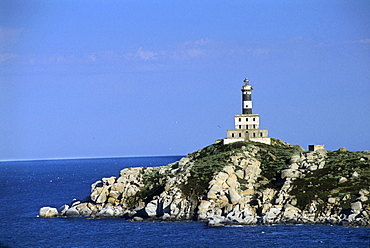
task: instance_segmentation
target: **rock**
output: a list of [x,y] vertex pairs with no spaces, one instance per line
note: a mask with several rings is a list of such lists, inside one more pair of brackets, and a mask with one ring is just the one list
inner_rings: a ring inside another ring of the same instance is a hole
[[145,220],[141,217],[135,216],[135,218],[134,216],[132,220],[138,222]]
[[257,222],[257,215],[254,209],[255,208],[247,207],[241,211],[242,217],[241,219],[243,219],[238,223],[243,224],[248,224],[246,225],[256,224]]
[[293,155],[290,160],[289,163],[289,164],[293,165],[291,164],[297,163],[300,159],[300,155]]
[[235,173],[235,175],[239,178],[244,178],[245,174],[244,176],[244,171],[242,170],[237,170]]
[[351,198],[351,195],[350,194],[346,194],[342,199],[342,201],[345,201]]
[[112,207],[108,206],[109,207],[106,207],[102,209],[98,212],[96,216],[99,217],[113,217],[114,215],[114,211]]
[[275,219],[277,219],[277,218],[281,213],[281,209],[283,208],[279,207],[272,207],[263,217],[263,223],[268,224],[270,224],[275,223]]
[[360,200],[358,201],[364,202],[368,201],[368,197],[363,195],[362,195],[356,199]]
[[72,207],[70,208],[65,212],[65,216],[69,217],[73,217],[78,216],[80,215],[78,209],[77,211],[76,207]]
[[72,207],[76,206],[81,203],[81,201],[74,199],[71,204],[71,208]]
[[294,223],[298,221],[298,217],[300,216],[300,212],[301,212],[299,208],[289,205],[285,207],[283,215],[285,221],[291,222],[295,222]]
[[240,193],[243,195],[253,195],[255,193],[254,189],[247,189],[242,192]]
[[234,179],[235,175],[234,174],[234,177],[230,176],[226,181],[226,182],[229,187],[236,188],[238,186],[238,182],[237,181],[235,177]]
[[58,216],[58,210],[56,208],[50,207],[42,207],[41,209],[40,207],[39,213],[39,217],[44,218],[50,218]]
[[146,214],[150,217],[155,217],[157,213],[158,203],[158,201],[157,200],[153,200],[147,204],[145,208],[145,210]]
[[341,151],[344,152],[348,150],[344,147],[340,147],[338,150],[339,151]]
[[211,202],[204,200],[202,200],[198,208],[198,219],[203,220],[205,220],[207,216],[207,212],[211,205]]
[[223,221],[225,220],[224,217],[214,217],[209,219],[207,224],[209,225],[207,226],[224,226],[224,225]]
[[116,178],[116,177],[113,176],[109,178],[102,178],[103,185],[107,185],[107,186],[111,185],[115,182]]
[[234,188],[229,188],[229,199],[232,204],[234,204],[238,202],[241,197],[235,190]]
[[64,204],[61,208],[60,206],[58,213],[59,211],[59,215],[65,215],[66,211],[68,210],[70,206],[66,204]]
[[222,190],[222,186],[218,185],[213,185],[208,192],[207,197],[209,199],[216,199],[217,197],[217,195],[215,194],[217,194]]
[[[292,146],[274,141],[273,143],[279,144],[279,149],[270,149],[266,145],[258,146],[251,143],[223,146],[223,144],[212,145],[191,154],[175,163],[157,168],[153,167],[146,167],[127,168],[120,171],[120,176],[104,178],[92,184],[90,196],[81,201],[74,201],[71,206],[65,205],[60,208],[58,212],[49,207],[40,210],[40,216],[76,216],[109,217],[123,216],[134,221],[141,221],[147,218],[164,221],[191,220],[195,218],[208,221],[208,225],[241,224],[279,224],[290,223],[321,224],[328,223],[337,224],[370,226],[370,218],[369,187],[362,174],[365,163],[369,163],[369,155],[362,153],[341,153],[338,157],[350,155],[351,163],[357,163],[355,172],[350,173],[338,165],[338,170],[333,166],[338,162],[334,156],[330,156],[330,162],[326,166],[327,151],[319,150],[312,152],[301,151],[290,158],[286,155],[297,153],[297,150],[288,151]],[[351,180],[358,185],[359,192],[347,192],[346,184],[330,186],[326,189],[321,188],[327,184],[320,182],[315,185],[309,183],[311,178],[315,173],[322,174],[321,168],[332,169],[329,173],[341,183]],[[197,174],[205,178],[200,172],[194,171],[195,165],[202,165],[203,161],[207,161],[215,167],[204,166],[204,170],[220,169],[213,174],[207,172],[210,177],[208,182],[204,181],[200,185],[204,191],[198,195],[190,194],[191,190],[185,188]],[[149,187],[161,186],[157,194],[144,198],[138,192]],[[310,190],[318,190],[319,186],[324,197],[319,197],[314,194],[307,194],[303,200],[299,194],[304,194]],[[355,196],[357,202],[352,202]],[[280,149],[285,151],[279,154]],[[348,212],[348,203],[351,207]],[[268,158],[268,163],[263,159]]]
[[361,189],[359,192],[360,195],[364,195],[365,196],[369,194],[369,191],[364,189]]
[[282,179],[289,178],[297,178],[301,177],[301,173],[302,174],[300,171],[291,169],[285,169],[281,171],[281,177]]
[[265,189],[262,193],[263,197],[262,196],[262,200],[265,204],[265,202],[270,202],[273,198],[275,195],[276,191],[274,189],[269,188]]
[[340,192],[338,189],[333,189],[328,193],[332,194],[336,194]]
[[290,168],[294,170],[298,170],[299,169],[299,165],[296,163],[294,163],[290,165]]
[[356,201],[358,202],[351,203],[351,209],[353,213],[358,214],[361,212],[362,208],[362,203],[360,201]]
[[345,177],[341,177],[338,181],[340,183],[344,183],[345,182],[349,180]]
[[355,219],[357,215],[358,214],[353,213],[355,214],[350,214],[347,219],[348,219],[349,222],[353,222]]
[[90,215],[92,211],[91,210],[88,206],[88,203],[82,203],[74,207],[76,208],[76,209],[79,213],[79,215],[86,216]]
[[100,192],[99,196],[97,197],[95,202],[99,204],[100,203],[105,203],[107,200],[107,198],[109,194],[109,187],[107,186],[103,186],[102,190]]
[[223,169],[226,173],[230,175],[234,173],[234,171],[233,166],[225,166],[227,167],[223,167],[225,168]]

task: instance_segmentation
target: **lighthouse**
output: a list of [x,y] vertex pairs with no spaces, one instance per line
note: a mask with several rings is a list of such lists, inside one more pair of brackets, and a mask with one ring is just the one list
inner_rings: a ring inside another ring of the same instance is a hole
[[252,92],[253,88],[251,87],[250,82],[246,77],[243,82],[244,82],[244,85],[241,90],[242,92],[242,114],[252,114]]
[[249,80],[246,77],[243,82],[244,84],[241,89],[242,93],[242,114],[238,114],[234,116],[234,120],[235,130],[227,130],[227,138],[223,140],[224,144],[232,143],[239,141],[249,141],[247,140],[269,144],[271,143],[271,139],[268,136],[268,129],[260,129],[260,119],[258,114],[252,114],[252,87]]

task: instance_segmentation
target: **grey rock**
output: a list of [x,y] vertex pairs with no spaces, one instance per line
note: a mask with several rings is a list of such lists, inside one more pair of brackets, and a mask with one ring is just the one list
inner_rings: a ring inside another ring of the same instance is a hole
[[354,212],[352,213],[359,214],[361,212],[362,208],[362,203],[360,201],[356,201],[358,202],[351,203],[351,210]]
[[109,207],[106,207],[102,209],[98,212],[96,216],[99,217],[113,217],[114,215],[114,209],[112,207],[108,206]]
[[157,212],[158,205],[158,201],[156,200],[151,200],[153,201],[149,202],[145,208],[145,211],[149,217],[153,217],[156,216]]
[[344,183],[345,182],[349,180],[345,177],[341,177],[338,181],[340,183]]
[[76,207],[72,207],[70,208],[65,212],[65,216],[69,217],[73,217],[78,216],[80,215],[78,209],[77,211]]
[[58,210],[56,208],[50,207],[42,207],[41,209],[40,207],[39,213],[39,217],[44,218],[50,218],[58,216]]
[[70,206],[66,204],[64,204],[64,205],[60,207],[58,213],[59,211],[59,215],[65,215],[66,211],[70,208]]

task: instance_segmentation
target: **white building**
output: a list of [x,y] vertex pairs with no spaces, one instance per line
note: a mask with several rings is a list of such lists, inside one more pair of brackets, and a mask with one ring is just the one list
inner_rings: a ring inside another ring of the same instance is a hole
[[234,120],[235,126],[235,130],[227,130],[227,138],[223,140],[224,144],[227,144],[239,141],[248,141],[248,140],[270,144],[272,140],[268,136],[268,129],[259,129],[259,114],[252,114],[252,92],[253,88],[252,88],[248,79],[246,78],[244,81],[244,85],[242,88],[242,113],[244,114],[235,115]]

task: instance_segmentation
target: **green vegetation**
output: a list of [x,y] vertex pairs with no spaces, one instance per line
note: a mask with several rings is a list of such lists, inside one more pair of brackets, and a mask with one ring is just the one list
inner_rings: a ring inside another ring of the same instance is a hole
[[228,164],[227,161],[228,161],[227,156],[230,152],[222,152],[222,153],[206,156],[197,160],[191,169],[188,179],[187,183],[181,186],[181,189],[184,194],[189,197],[193,196],[197,197],[201,197],[205,194],[211,180],[215,173],[220,171],[222,168]]
[[[190,167],[190,171],[184,170],[180,173],[189,173],[186,184],[180,185],[180,188],[186,197],[199,200],[206,195],[209,184],[215,174],[222,170],[226,166],[231,164],[231,156],[241,154],[246,151],[261,163],[261,175],[256,185],[258,191],[262,191],[267,188],[273,188],[279,190],[285,181],[281,178],[281,171],[290,167],[289,162],[292,156],[297,154],[308,153],[298,146],[293,146],[276,139],[272,139],[272,145],[255,142],[237,142],[225,145],[220,143],[211,145],[189,155],[190,161],[194,164]],[[290,194],[297,196],[297,207],[303,210],[315,199],[319,204],[318,206],[319,211],[325,204],[330,196],[340,199],[340,208],[345,209],[350,208],[350,204],[358,197],[358,193],[360,189],[369,189],[370,181],[370,171],[369,154],[364,152],[336,151],[328,151],[324,168],[315,170],[304,174],[304,177],[296,179],[292,182],[293,188]],[[159,174],[161,167],[155,168],[144,168],[142,172],[142,179],[145,185],[139,192],[127,202],[134,207],[139,201],[150,202],[156,194],[157,196],[164,191],[167,174]],[[240,185],[240,190],[245,190],[248,182],[243,178],[237,178]],[[345,177],[347,181],[339,183],[340,177]],[[320,161],[307,162],[318,165]],[[236,170],[243,168],[236,166]],[[171,165],[167,166],[170,172]]]
[[237,142],[225,145],[220,143],[211,145],[204,148],[193,154],[195,162],[190,171],[190,175],[186,184],[182,185],[181,189],[186,196],[191,197],[195,197],[199,198],[205,195],[210,182],[215,174],[216,173],[222,170],[222,168],[230,164],[230,156],[239,152],[242,152],[242,147],[251,147],[252,144],[244,142]]
[[[182,190],[185,195],[201,197],[205,194],[208,187],[209,182],[215,174],[215,173],[220,171],[225,166],[229,164],[229,157],[235,154],[243,152],[242,150],[251,151],[257,147],[256,159],[258,159],[261,163],[262,175],[261,179],[267,183],[261,185],[261,189],[269,187],[277,188],[281,187],[282,183],[280,176],[280,172],[281,170],[289,167],[288,162],[293,154],[297,154],[303,150],[299,148],[288,144],[276,139],[273,139],[273,144],[269,145],[257,142],[237,142],[225,145],[221,144],[216,144],[206,147],[194,154],[195,163],[191,169],[187,184],[182,186]],[[238,178],[241,190],[246,189],[246,179]]]
[[136,207],[135,206],[139,201],[143,201],[147,203],[151,201],[155,195],[158,195],[163,192],[165,184],[164,175],[160,174],[159,172],[162,167],[150,167],[148,168],[143,168],[141,172],[143,182],[144,182],[145,186],[133,196],[129,199],[128,198],[127,203],[130,208]]
[[281,178],[281,170],[289,168],[289,161],[292,156],[301,152],[302,152],[301,148],[295,147],[276,139],[272,139],[272,143],[271,145],[255,142],[254,141],[254,145],[260,148],[256,155],[256,159],[261,162],[261,171],[262,180],[268,180],[268,184],[261,185],[260,190],[267,188],[273,188],[278,189],[282,186],[283,182]]
[[[303,209],[314,200],[324,203],[330,197],[336,197],[341,199],[339,207],[346,209],[350,208],[350,204],[354,199],[358,197],[358,193],[360,189],[368,189],[370,182],[370,164],[366,154],[363,152],[339,151],[328,151],[325,165],[323,169],[319,169],[306,174],[304,178],[298,179],[294,182],[294,188],[290,193],[297,196],[298,207]],[[348,180],[345,182],[339,183],[340,177],[344,177]],[[349,194],[348,200],[342,198]],[[359,175],[354,177],[354,173]]]

